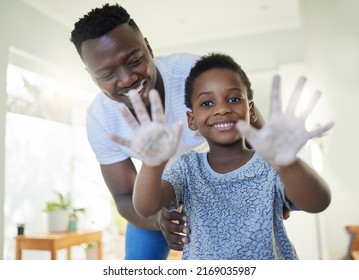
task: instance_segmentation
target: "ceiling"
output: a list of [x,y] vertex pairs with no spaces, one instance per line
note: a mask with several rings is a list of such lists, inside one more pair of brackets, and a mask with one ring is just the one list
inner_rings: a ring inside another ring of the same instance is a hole
[[236,36],[240,36],[299,27],[300,25],[298,6],[298,0],[194,0],[125,0],[119,1],[87,0],[22,0],[22,1],[52,18],[72,30],[75,22],[93,8],[100,7],[106,3],[118,3],[124,6],[134,19],[141,29],[144,35],[149,38],[153,48],[157,49],[200,42],[213,41]]

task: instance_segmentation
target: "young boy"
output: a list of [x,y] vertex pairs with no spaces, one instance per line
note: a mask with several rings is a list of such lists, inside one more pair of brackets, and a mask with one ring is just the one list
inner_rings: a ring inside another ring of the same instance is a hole
[[[127,118],[136,135],[134,140],[127,143],[132,149],[148,154],[136,179],[133,198],[135,210],[142,216],[151,216],[164,207],[174,210],[181,206],[188,217],[188,225],[191,230],[190,242],[184,246],[183,259],[298,259],[297,254],[286,233],[283,221],[283,206],[293,210],[298,209],[313,213],[321,212],[327,208],[330,202],[330,192],[328,186],[318,174],[296,156],[300,148],[311,138],[321,135],[332,127],[332,123],[314,131],[309,132],[304,128],[305,120],[319,97],[319,92],[314,95],[311,103],[298,118],[294,115],[298,99],[304,85],[305,79],[300,79],[285,114],[281,110],[278,76],[274,79],[271,102],[271,115],[267,124],[259,131],[249,125],[256,121],[251,84],[242,68],[228,56],[221,54],[211,54],[198,60],[188,76],[185,86],[185,104],[191,111],[187,112],[188,125],[191,130],[200,132],[206,139],[210,149],[208,153],[197,153],[193,151],[181,156],[165,170],[166,162],[176,150],[181,134],[182,127],[179,123],[171,130],[167,129],[163,120],[161,104],[157,95],[151,91],[152,121],[138,103],[138,97],[131,91],[130,98],[132,103],[136,104],[135,109],[140,125],[133,119]],[[247,149],[244,137],[253,146],[254,150]]]

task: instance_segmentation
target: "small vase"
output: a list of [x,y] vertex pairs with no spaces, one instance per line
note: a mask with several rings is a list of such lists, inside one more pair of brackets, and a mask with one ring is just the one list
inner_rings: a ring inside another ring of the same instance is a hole
[[89,260],[97,260],[98,258],[98,254],[97,256],[98,252],[96,245],[95,247],[86,248],[85,250],[86,254],[86,259]]
[[47,217],[48,231],[56,233],[69,231],[68,230],[69,222],[69,214],[67,210],[59,210],[57,211],[47,212]]
[[73,231],[77,231],[77,223],[78,219],[77,216],[73,215],[70,215],[68,227],[68,231],[75,232]]

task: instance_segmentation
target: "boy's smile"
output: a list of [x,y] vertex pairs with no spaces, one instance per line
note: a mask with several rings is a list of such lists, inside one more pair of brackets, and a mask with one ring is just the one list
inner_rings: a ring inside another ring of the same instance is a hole
[[228,130],[234,127],[236,123],[237,122],[229,122],[223,121],[225,122],[219,122],[212,125],[212,127],[217,128],[215,129],[221,130],[223,131]]

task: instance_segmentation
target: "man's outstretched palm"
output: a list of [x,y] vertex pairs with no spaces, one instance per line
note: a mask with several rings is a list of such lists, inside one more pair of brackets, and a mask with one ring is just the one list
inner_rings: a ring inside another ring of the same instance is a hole
[[176,152],[182,133],[183,127],[183,123],[175,123],[171,130],[166,126],[161,101],[157,91],[152,89],[149,93],[149,95],[151,106],[151,119],[141,99],[135,90],[131,90],[129,93],[129,97],[132,103],[137,119],[130,113],[126,106],[122,105],[120,107],[120,111],[133,132],[133,139],[125,139],[115,135],[111,135],[112,140],[131,149],[136,154],[139,159],[149,166],[156,166],[170,159]]

